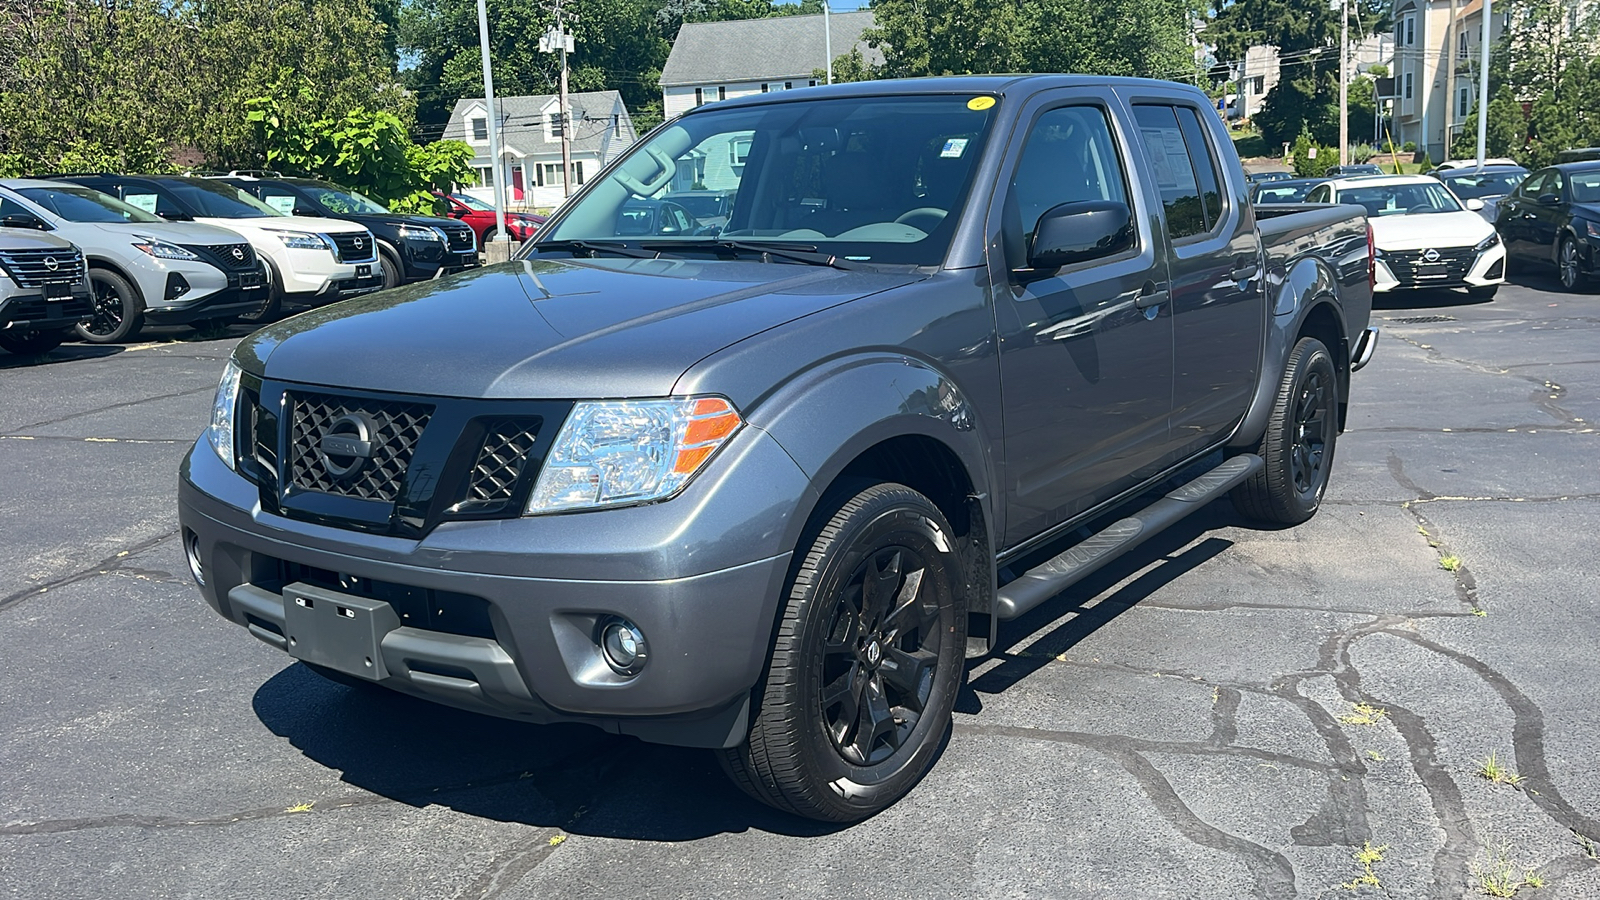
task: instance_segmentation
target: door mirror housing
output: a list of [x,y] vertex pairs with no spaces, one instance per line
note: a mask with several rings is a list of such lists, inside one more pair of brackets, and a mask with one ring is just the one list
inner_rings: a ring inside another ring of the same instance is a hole
[[1079,201],[1060,204],[1043,213],[1034,228],[1027,255],[1027,266],[1033,270],[1050,270],[1112,256],[1132,248],[1136,242],[1131,211],[1128,205],[1117,201]]
[[322,217],[321,211],[306,204],[296,203],[292,209],[292,214],[296,216],[311,217]]
[[1546,206],[1555,206],[1559,205],[1560,199],[1559,195],[1554,193],[1546,193],[1539,196],[1536,201],[1539,205]]
[[0,227],[11,228],[23,228],[44,231],[54,230],[45,221],[30,213],[23,212],[9,215],[0,220]]
[[1485,207],[1483,200],[1476,198],[1470,198],[1463,202],[1468,211],[1478,212],[1482,211]]
[[160,218],[169,221],[184,222],[193,221],[193,217],[177,211],[170,210],[164,211],[157,211],[156,215]]

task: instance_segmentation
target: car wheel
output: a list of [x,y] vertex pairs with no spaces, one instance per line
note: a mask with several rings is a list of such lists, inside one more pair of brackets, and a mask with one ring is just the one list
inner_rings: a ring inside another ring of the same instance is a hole
[[498,232],[496,227],[491,226],[486,228],[481,237],[479,248],[480,253],[485,252],[489,244],[496,239]]
[[237,318],[242,322],[251,323],[258,323],[270,320],[278,316],[282,309],[283,293],[279,275],[273,265],[268,262],[265,266],[266,283],[266,300],[262,307],[252,312],[239,314]]
[[72,334],[69,330],[50,330],[44,331],[27,330],[0,332],[0,347],[15,355],[37,355],[45,353],[58,346]]
[[399,287],[404,281],[404,272],[399,259],[397,255],[386,248],[380,248],[379,254],[383,273],[384,289]]
[[848,498],[801,549],[805,555],[792,579],[765,679],[757,688],[755,716],[745,744],[720,752],[725,771],[748,794],[781,810],[821,821],[854,821],[882,810],[907,793],[929,768],[950,726],[952,709],[963,678],[967,620],[960,563],[953,549],[954,535],[941,512],[927,497],[903,485],[876,484]]
[[93,343],[109,343],[127,340],[137,335],[143,323],[144,305],[131,284],[117,273],[103,269],[91,269],[90,278],[93,291],[93,312],[91,320],[76,325],[76,333],[81,339]]
[[1476,299],[1489,300],[1493,299],[1496,295],[1499,288],[1498,284],[1493,285],[1468,287],[1467,292],[1469,296]]
[[1559,281],[1563,289],[1567,291],[1577,291],[1582,287],[1584,278],[1579,265],[1578,247],[1571,237],[1563,237],[1558,248],[1557,259]]
[[1266,522],[1298,525],[1312,517],[1319,507],[1329,480],[1338,432],[1339,385],[1333,361],[1324,343],[1309,337],[1299,340],[1292,351],[1258,449],[1265,463],[1262,470],[1230,492],[1236,509],[1246,517]]

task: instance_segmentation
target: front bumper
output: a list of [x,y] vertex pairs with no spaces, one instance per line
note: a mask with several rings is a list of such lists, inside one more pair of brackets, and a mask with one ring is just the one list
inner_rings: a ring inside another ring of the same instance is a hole
[[145,314],[146,320],[152,324],[165,325],[187,324],[212,319],[219,319],[256,312],[268,302],[269,290],[264,271],[259,269],[253,272],[227,272],[227,287],[204,295],[189,302],[171,302],[167,305],[147,308]]
[[[1486,250],[1478,253],[1463,265],[1443,265],[1439,274],[1418,274],[1407,258],[1418,251],[1389,251],[1387,256],[1381,248],[1375,266],[1374,293],[1383,293],[1397,290],[1442,289],[1498,285],[1505,281],[1506,253],[1504,243],[1498,243]],[[1447,254],[1451,252],[1450,248],[1439,248]]]
[[66,330],[93,316],[93,298],[86,286],[73,291],[70,296],[61,298],[46,298],[42,291],[33,289],[13,289],[7,294],[5,287],[0,287],[0,330]]
[[[765,663],[775,607],[788,571],[790,553],[677,577],[638,578],[640,556],[618,543],[610,556],[585,536],[659,518],[666,504],[568,517],[445,523],[420,541],[349,531],[263,513],[255,486],[227,469],[203,440],[185,461],[180,482],[180,522],[204,569],[202,595],[218,613],[292,656],[327,664],[314,650],[328,639],[289,645],[299,627],[327,628],[294,620],[296,597],[350,597],[361,618],[327,620],[368,629],[364,654],[345,647],[343,671],[397,691],[463,709],[529,722],[580,722],[655,742],[692,746],[733,746],[745,737],[748,696]],[[649,640],[650,662],[638,675],[621,677],[606,664],[596,641],[599,624],[610,615],[635,622]],[[590,563],[582,577],[573,577],[573,556],[579,547]],[[684,535],[680,557],[699,542]],[[620,512],[611,529],[600,518]]]

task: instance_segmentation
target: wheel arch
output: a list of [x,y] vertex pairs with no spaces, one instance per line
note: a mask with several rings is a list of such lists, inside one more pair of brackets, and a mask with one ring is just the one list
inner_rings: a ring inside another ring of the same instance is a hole
[[115,260],[108,257],[97,255],[86,255],[86,260],[91,273],[95,270],[105,271],[116,275],[131,285],[140,304],[146,303],[145,291],[137,278],[130,273],[124,266]]

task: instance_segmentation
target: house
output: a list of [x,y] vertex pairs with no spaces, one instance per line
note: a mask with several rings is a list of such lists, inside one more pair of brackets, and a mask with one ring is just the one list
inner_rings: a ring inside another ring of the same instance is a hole
[[[1477,70],[1482,38],[1482,0],[1397,0],[1394,12],[1395,78],[1393,109],[1393,140],[1397,146],[1412,141],[1435,162],[1449,158],[1448,147],[1472,111],[1477,100]],[[1496,5],[1491,25],[1490,42],[1498,42],[1508,20]]]
[[[506,185],[506,202],[534,209],[559,206],[568,194],[563,185],[562,150],[562,126],[557,95],[497,97],[501,160],[492,161],[488,135],[488,108],[483,98],[458,99],[442,137],[462,141],[472,146],[477,153],[472,164],[478,175],[478,183],[466,192],[492,203],[496,178]],[[567,113],[572,129],[573,192],[629,147],[637,138],[631,117],[617,91],[569,93]]]
[[[1230,70],[1240,89],[1237,97],[1230,97],[1230,115],[1249,119],[1260,113],[1267,95],[1284,76],[1293,77],[1295,72],[1284,72],[1285,68],[1307,64],[1310,58],[1302,55],[1288,62],[1281,61],[1277,46],[1257,45],[1248,48],[1243,59],[1232,62]],[[1375,65],[1388,65],[1393,56],[1393,39],[1390,34],[1372,35],[1350,45],[1349,58],[1352,73],[1363,73]],[[1325,65],[1325,60],[1319,60],[1318,65]],[[1338,52],[1334,47],[1329,53]],[[1352,135],[1352,141],[1360,139]]]
[[883,64],[882,51],[866,46],[861,34],[875,24],[872,11],[863,11],[827,15],[803,15],[685,24],[681,29],[661,74],[664,113],[667,119],[708,102],[817,85],[816,72],[827,70],[831,64],[823,33],[824,19],[828,20],[833,58],[846,55],[858,48],[869,64]]

